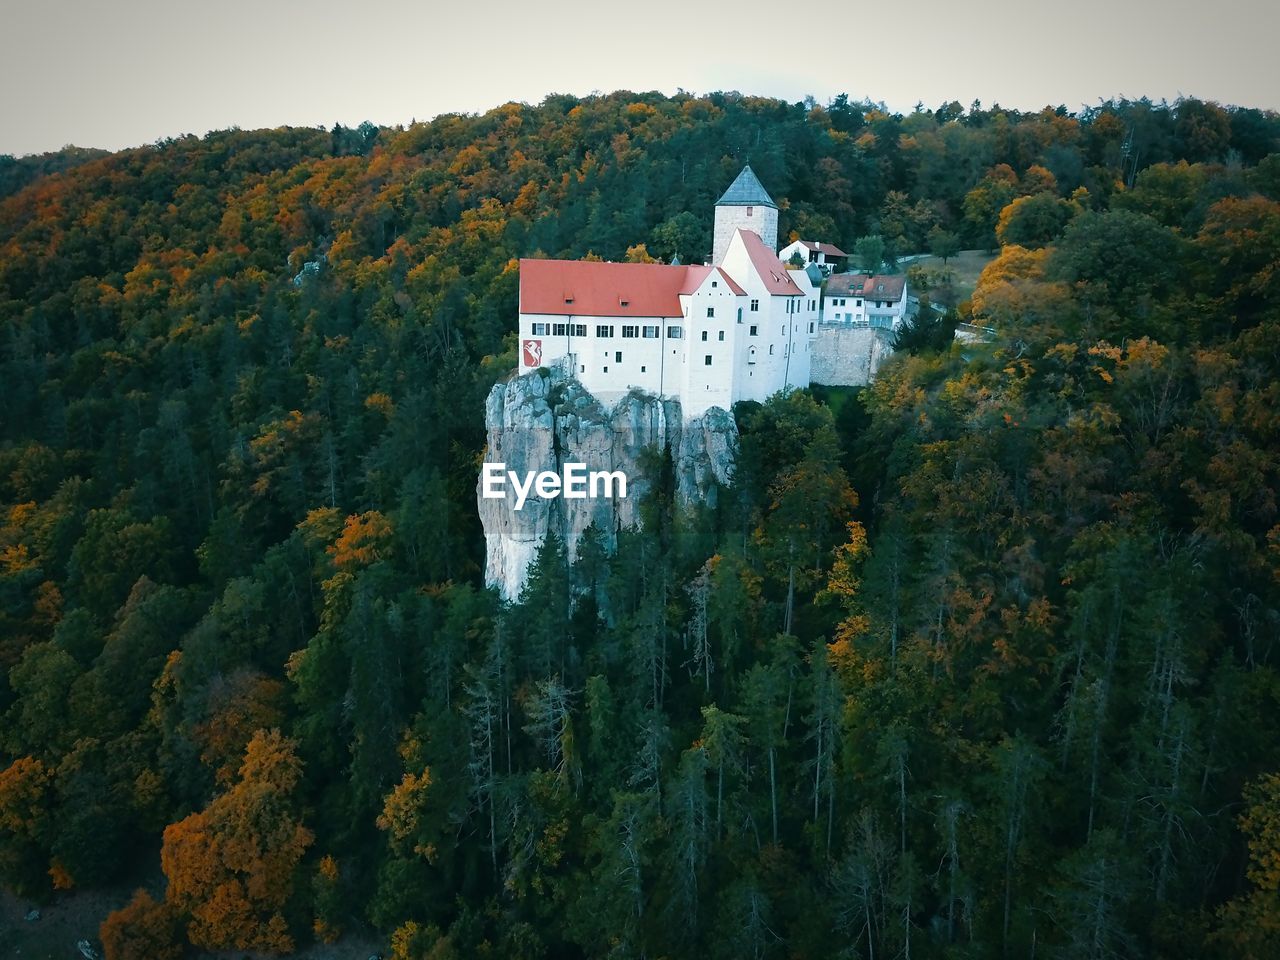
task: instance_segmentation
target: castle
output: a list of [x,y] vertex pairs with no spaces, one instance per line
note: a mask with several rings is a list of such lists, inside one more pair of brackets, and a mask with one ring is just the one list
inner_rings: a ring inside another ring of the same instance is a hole
[[560,363],[602,402],[609,403],[633,389],[680,401],[685,418],[699,417],[713,406],[728,410],[739,400],[763,401],[780,390],[808,386],[821,308],[820,273],[787,269],[777,256],[778,208],[750,167],[746,165],[715,206],[713,256],[709,265],[682,265],[522,259],[520,263],[519,374]]

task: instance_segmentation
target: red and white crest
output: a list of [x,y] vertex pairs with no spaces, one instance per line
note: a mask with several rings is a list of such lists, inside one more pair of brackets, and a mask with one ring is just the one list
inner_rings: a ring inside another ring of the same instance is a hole
[[542,357],[542,347],[541,340],[537,339],[526,339],[522,341],[524,366],[529,367],[537,367],[541,365]]

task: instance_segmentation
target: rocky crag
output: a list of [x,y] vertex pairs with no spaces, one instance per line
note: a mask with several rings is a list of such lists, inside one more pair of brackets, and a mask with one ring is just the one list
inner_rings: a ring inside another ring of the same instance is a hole
[[627,498],[541,499],[532,493],[519,511],[514,508],[514,497],[486,500],[477,481],[477,502],[486,540],[486,581],[510,601],[519,598],[529,569],[548,533],[554,531],[574,559],[583,534],[594,524],[611,552],[616,546],[618,531],[640,525],[639,505],[653,484],[652,472],[662,452],[670,453],[677,499],[683,504],[706,503],[714,506],[719,489],[731,482],[739,443],[733,415],[716,407],[697,418],[684,420],[679,402],[633,392],[605,405],[571,377],[553,366],[494,385],[486,400],[487,463],[502,462],[522,477],[529,471],[550,471],[563,475],[565,463],[583,463],[588,471],[622,471],[628,479]]

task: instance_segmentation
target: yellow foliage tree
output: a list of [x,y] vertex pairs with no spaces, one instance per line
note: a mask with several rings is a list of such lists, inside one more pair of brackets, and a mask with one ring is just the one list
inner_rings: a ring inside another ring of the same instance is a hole
[[1238,823],[1247,838],[1249,860],[1245,875],[1254,889],[1230,901],[1219,913],[1222,924],[1213,939],[1230,950],[1233,955],[1250,960],[1266,960],[1280,956],[1280,773],[1262,776],[1247,787],[1244,796],[1247,806]]

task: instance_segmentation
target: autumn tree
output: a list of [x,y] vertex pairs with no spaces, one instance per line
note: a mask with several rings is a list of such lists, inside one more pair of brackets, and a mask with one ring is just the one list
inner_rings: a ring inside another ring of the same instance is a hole
[[215,949],[250,949],[276,953],[291,952],[294,943],[284,911],[292,892],[298,863],[314,838],[297,817],[295,793],[302,771],[294,743],[275,730],[258,732],[248,744],[237,782],[202,810],[165,829],[161,861],[168,884],[165,901],[183,917],[192,944]]

